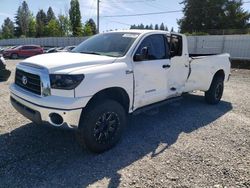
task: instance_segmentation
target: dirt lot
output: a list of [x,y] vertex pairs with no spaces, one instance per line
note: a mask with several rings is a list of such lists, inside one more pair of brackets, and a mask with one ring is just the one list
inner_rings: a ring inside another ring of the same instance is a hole
[[[216,106],[211,106],[206,104],[201,93],[186,96],[181,102],[163,107],[155,115],[143,114],[138,116],[130,117],[129,124],[122,141],[112,150],[101,155],[93,155],[81,149],[75,140],[74,133],[72,132],[37,126],[31,123],[16,112],[10,105],[8,87],[13,79],[13,75],[9,81],[0,83],[0,183],[0,187],[115,187],[238,187],[250,187],[250,70],[233,70],[231,80],[226,86],[223,102]],[[7,61],[8,69],[14,70],[16,61]]]

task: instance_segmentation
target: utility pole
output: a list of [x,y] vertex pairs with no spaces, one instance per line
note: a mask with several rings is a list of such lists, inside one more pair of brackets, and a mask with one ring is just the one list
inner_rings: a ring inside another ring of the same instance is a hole
[[99,31],[100,22],[99,24],[100,18],[100,10],[99,12],[100,8],[100,0],[97,0],[97,33],[99,33],[100,29]]

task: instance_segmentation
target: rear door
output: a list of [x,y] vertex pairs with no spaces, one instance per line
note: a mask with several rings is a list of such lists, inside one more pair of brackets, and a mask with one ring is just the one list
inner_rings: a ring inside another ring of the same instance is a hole
[[168,76],[168,83],[169,91],[168,89],[169,97],[173,96],[177,96],[181,94],[184,91],[186,82],[189,74],[189,56],[187,52],[185,52],[185,50],[183,46],[183,39],[181,35],[172,34],[171,37],[168,38],[169,40],[171,51],[171,68],[169,69]]
[[[134,69],[135,85],[134,108],[135,109],[157,102],[164,100],[167,96],[167,85],[168,81],[167,80],[167,76],[170,65],[169,52],[169,48],[167,42],[166,36],[161,34],[154,34],[148,36],[143,39],[136,51],[134,58]],[[147,56],[143,59],[139,60],[135,60],[135,56],[142,55],[145,51],[147,48]]]

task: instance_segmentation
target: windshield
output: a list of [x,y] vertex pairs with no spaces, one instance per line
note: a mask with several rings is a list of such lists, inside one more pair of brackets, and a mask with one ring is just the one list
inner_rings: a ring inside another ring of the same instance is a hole
[[103,55],[115,57],[121,57],[125,55],[133,43],[139,35],[138,33],[130,33],[120,32],[118,33],[108,33],[96,35],[88,39],[72,50],[72,52],[81,53],[94,54],[99,55]]

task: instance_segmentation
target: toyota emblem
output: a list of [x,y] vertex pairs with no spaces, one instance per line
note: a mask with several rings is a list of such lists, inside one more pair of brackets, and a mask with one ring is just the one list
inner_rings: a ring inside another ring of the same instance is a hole
[[26,76],[22,76],[22,81],[23,85],[27,85],[28,81],[27,77]]

